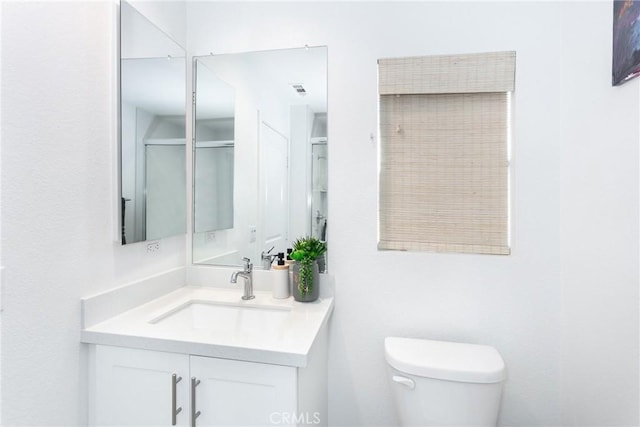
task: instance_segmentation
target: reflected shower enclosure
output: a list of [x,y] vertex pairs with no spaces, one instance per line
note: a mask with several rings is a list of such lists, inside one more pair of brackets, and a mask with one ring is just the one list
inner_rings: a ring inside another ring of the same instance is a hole
[[127,2],[122,1],[120,7],[120,139],[121,243],[125,244],[148,240],[154,240],[186,232],[186,172],[185,121],[186,64],[184,50]]

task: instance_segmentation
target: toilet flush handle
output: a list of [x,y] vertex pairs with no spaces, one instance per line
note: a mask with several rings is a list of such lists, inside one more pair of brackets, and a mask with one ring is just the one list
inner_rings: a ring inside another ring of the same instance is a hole
[[411,389],[415,389],[415,382],[411,379],[406,377],[395,375],[391,377],[393,381],[406,386]]

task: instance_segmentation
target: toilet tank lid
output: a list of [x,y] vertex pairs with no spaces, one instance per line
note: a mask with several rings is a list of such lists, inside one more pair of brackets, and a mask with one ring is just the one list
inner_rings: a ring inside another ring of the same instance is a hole
[[385,358],[390,365],[400,371],[418,376],[453,381],[475,383],[495,383],[503,381],[506,377],[506,373],[504,361],[496,349],[491,346],[430,340],[394,337],[386,337],[385,342]]

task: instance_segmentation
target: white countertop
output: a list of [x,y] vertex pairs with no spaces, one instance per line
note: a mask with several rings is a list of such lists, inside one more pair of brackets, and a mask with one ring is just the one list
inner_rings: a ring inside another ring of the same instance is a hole
[[[306,366],[309,353],[319,331],[329,318],[333,309],[333,297],[321,298],[311,303],[295,302],[292,297],[282,300],[273,299],[270,292],[255,291],[255,300],[241,301],[242,290],[185,286],[153,300],[82,330],[80,339],[84,343],[109,345],[257,362],[299,367]],[[235,325],[227,325],[223,328],[199,328],[178,326],[170,322],[149,323],[163,314],[185,305],[192,301],[257,307],[264,306],[287,309],[287,313],[276,328],[266,325],[255,330],[243,330]]]

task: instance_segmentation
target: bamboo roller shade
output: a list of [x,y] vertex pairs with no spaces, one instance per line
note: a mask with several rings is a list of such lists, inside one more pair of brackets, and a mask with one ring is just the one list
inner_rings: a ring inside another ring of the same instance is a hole
[[515,51],[472,54],[412,57],[379,59],[379,95],[414,94],[471,93],[508,92],[514,90],[515,63]]
[[[383,69],[387,67],[380,61],[380,116],[381,150],[379,212],[380,216],[379,249],[498,254],[508,254],[508,157],[507,150],[508,128],[508,94],[503,90],[487,92],[421,94],[383,94]],[[429,76],[422,70],[418,73],[408,69],[407,76],[401,77],[403,88],[428,87],[423,81]],[[482,74],[469,71],[473,88],[478,88],[477,77]],[[419,60],[410,57],[412,63],[429,63],[430,56]],[[509,83],[503,83],[501,87],[513,87],[513,71]],[[457,84],[457,88],[464,88],[464,75],[457,73],[463,82]],[[411,78],[418,81],[413,86],[407,82]],[[477,55],[472,55],[475,63],[480,62]],[[515,63],[515,54],[508,52],[510,56]],[[405,63],[407,58],[399,58],[398,62]],[[434,59],[438,64],[443,63],[442,59]],[[486,54],[492,59],[497,54]],[[399,68],[394,67],[397,75]]]

